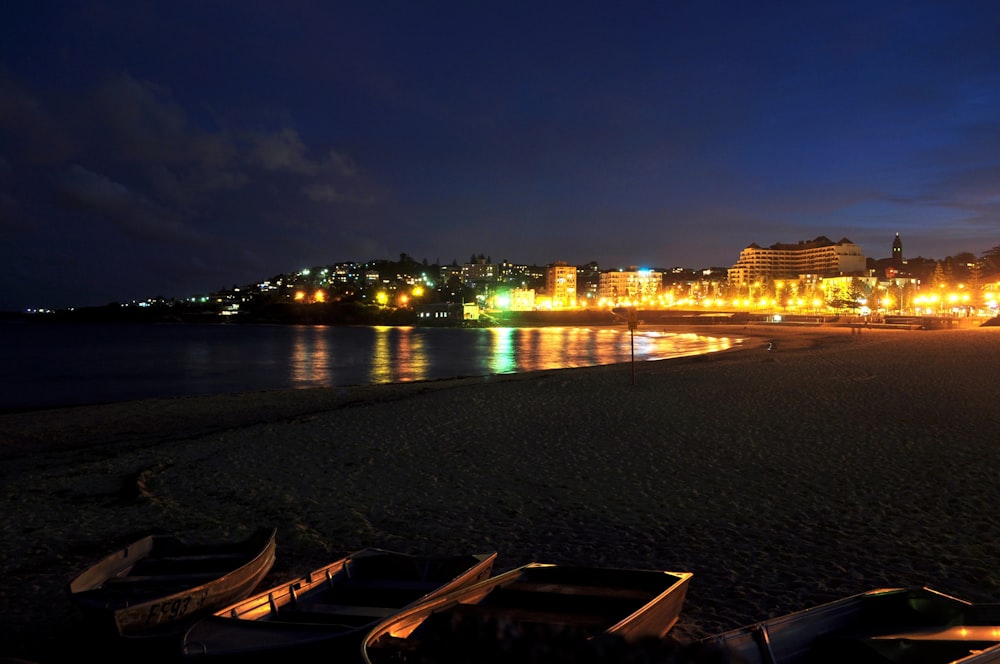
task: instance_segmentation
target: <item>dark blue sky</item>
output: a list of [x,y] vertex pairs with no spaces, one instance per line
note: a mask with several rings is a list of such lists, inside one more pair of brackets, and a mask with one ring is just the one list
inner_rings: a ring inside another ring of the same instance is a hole
[[906,257],[942,258],[966,251],[980,255],[1000,240],[1000,2],[851,1],[471,2],[130,1],[44,2],[9,0],[0,7],[0,309],[97,305],[152,296],[184,297],[329,262],[410,256],[434,262],[467,261],[472,253],[533,264],[599,262],[602,267],[731,266],[746,245],[848,237],[873,258],[888,257],[894,234],[901,233]]

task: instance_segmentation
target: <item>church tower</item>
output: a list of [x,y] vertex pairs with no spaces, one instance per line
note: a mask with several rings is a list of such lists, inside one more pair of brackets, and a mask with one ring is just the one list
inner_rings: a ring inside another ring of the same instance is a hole
[[903,263],[902,250],[902,244],[898,231],[892,245],[892,265],[898,269],[902,267]]

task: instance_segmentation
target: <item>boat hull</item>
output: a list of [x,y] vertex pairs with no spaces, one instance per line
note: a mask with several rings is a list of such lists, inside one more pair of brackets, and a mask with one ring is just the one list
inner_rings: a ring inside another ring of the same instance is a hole
[[[514,634],[518,638],[587,640],[599,634],[612,634],[631,642],[665,636],[677,621],[692,573],[566,566],[531,563],[414,607],[384,621],[371,630],[362,645],[362,656],[367,664],[379,664],[383,662],[422,661],[423,656],[435,661],[475,661],[476,650],[506,647],[495,640],[499,632]],[[428,652],[444,643],[445,648]]]
[[737,661],[753,664],[796,664],[819,661],[851,661],[859,663],[869,661],[981,664],[988,662],[1000,662],[1000,606],[972,604],[925,587],[877,589],[750,625],[707,638],[704,643],[727,653]]
[[356,659],[360,641],[373,625],[413,604],[433,598],[490,577],[497,553],[458,556],[418,556],[376,549],[365,549],[312,572],[305,576],[258,593],[198,621],[184,635],[181,650],[187,658],[241,659],[259,655],[348,652]]
[[261,529],[241,542],[209,545],[188,545],[176,537],[162,536],[147,536],[105,557],[80,574],[69,585],[70,597],[92,620],[106,625],[121,637],[138,638],[164,635],[182,631],[187,622],[246,596],[261,582],[275,562],[276,529]]

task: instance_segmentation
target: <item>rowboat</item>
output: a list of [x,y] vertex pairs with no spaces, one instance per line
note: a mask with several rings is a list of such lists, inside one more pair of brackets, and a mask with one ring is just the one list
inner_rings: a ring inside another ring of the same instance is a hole
[[629,642],[664,637],[677,621],[692,573],[682,572],[555,565],[535,562],[519,567],[430,601],[423,602],[381,622],[372,629],[362,643],[362,656],[367,664],[416,661],[478,661],[485,652],[495,653],[511,649],[507,639],[527,639],[552,642],[561,641],[578,643],[602,634],[614,634]]
[[900,662],[981,664],[987,662],[1000,662],[1000,604],[973,604],[925,587],[876,589],[709,637],[704,642],[727,652],[733,660],[750,664],[796,664],[808,662]]
[[276,529],[262,528],[242,541],[206,544],[189,544],[172,535],[151,535],[134,542],[93,564],[71,581],[68,590],[71,600],[84,611],[85,616],[113,634],[127,638],[165,635],[182,629],[182,625],[197,616],[216,610],[250,594],[270,570],[275,562]]
[[223,658],[244,660],[248,656],[266,654],[325,655],[348,652],[358,659],[361,638],[379,621],[419,601],[426,600],[489,577],[497,554],[493,553],[447,556],[421,556],[370,548],[348,556],[298,579],[269,589],[219,610],[195,623],[182,638],[181,651],[186,658]]

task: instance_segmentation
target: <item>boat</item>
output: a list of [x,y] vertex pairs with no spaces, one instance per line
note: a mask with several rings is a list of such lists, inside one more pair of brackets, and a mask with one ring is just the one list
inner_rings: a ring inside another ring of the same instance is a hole
[[469,555],[425,556],[367,548],[311,572],[305,576],[258,593],[201,619],[188,629],[182,640],[181,651],[185,658],[247,659],[254,656],[294,653],[298,656],[350,652],[357,660],[361,638],[378,622],[419,601],[426,600],[489,577],[497,556],[495,552]]
[[808,662],[849,662],[856,664],[871,662],[981,664],[987,662],[1000,662],[1000,604],[973,604],[926,587],[901,587],[876,589],[709,637],[704,642],[725,652],[734,660],[747,664],[796,664]]
[[[663,638],[678,619],[692,574],[688,572],[573,566],[534,562],[513,569],[436,599],[421,603],[381,622],[372,629],[362,643],[362,656],[366,664],[377,664],[419,661],[454,662],[481,661],[482,653],[521,652],[504,641],[523,639],[522,643],[546,641],[554,648],[556,643],[577,645],[602,634],[613,635],[633,644],[647,638]],[[519,659],[515,653],[509,661]]]
[[149,535],[130,544],[93,564],[71,581],[68,588],[70,598],[83,612],[85,616],[108,634],[126,638],[159,637],[183,632],[185,623],[249,595],[272,568],[275,560],[276,528],[261,528],[241,541],[203,544],[189,544],[174,535]]

